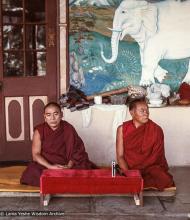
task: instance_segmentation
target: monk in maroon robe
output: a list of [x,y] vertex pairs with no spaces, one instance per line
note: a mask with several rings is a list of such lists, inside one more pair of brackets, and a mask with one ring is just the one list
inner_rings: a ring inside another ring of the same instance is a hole
[[33,141],[32,146],[32,150],[33,162],[31,162],[23,173],[20,182],[24,184],[35,186],[40,186],[40,177],[44,169],[92,169],[96,167],[89,159],[84,146],[83,142],[72,125],[67,122],[62,120],[62,115],[60,107],[57,103],[50,103],[45,106],[44,110],[44,114],[45,122],[37,126],[34,131]]
[[149,119],[149,112],[147,104],[144,99],[138,99],[132,101],[129,105],[129,110],[132,117],[132,120],[123,123],[123,125],[119,126],[117,132],[117,139],[116,148],[118,164],[122,170],[133,169],[137,169],[141,171],[142,176],[144,180],[144,188],[155,188],[162,191],[166,188],[174,186],[173,177],[168,171],[168,165],[165,157],[164,146],[164,136],[161,127]]

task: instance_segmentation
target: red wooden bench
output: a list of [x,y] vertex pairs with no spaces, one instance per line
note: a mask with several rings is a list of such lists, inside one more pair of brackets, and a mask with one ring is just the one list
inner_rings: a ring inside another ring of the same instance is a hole
[[112,169],[81,170],[76,170],[72,169],[68,170],[51,170],[47,169],[42,172],[40,183],[40,189],[41,205],[47,206],[52,195],[56,194],[60,194],[63,196],[106,196],[104,195],[126,196],[133,195],[135,200],[136,205],[143,205],[143,180],[138,170],[130,170],[124,173],[127,176],[121,176],[116,174],[115,177],[112,177]]

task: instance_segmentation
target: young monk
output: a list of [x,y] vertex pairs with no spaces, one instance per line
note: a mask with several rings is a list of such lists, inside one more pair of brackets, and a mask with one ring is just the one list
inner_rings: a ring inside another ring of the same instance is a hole
[[124,122],[123,125],[119,126],[117,130],[116,146],[116,150],[117,160],[119,165],[122,170],[137,169],[141,171],[142,176],[144,180],[144,188],[155,188],[161,191],[169,187],[174,186],[173,177],[168,171],[168,165],[165,157],[164,146],[164,136],[161,127],[149,119],[149,111],[148,106],[145,99],[137,99],[130,102],[129,106],[129,110],[132,117],[132,120]]
[[96,167],[89,159],[84,146],[83,142],[72,125],[67,122],[62,120],[62,114],[60,106],[57,103],[51,102],[44,107],[44,116],[45,122],[35,127],[32,144],[32,154],[33,160],[24,171],[20,181],[22,184],[26,184],[34,186],[40,186],[40,177],[44,169],[91,169]]

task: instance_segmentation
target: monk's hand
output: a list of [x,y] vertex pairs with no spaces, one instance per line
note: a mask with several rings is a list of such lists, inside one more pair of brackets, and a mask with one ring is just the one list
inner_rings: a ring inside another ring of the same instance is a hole
[[70,170],[72,168],[74,164],[73,161],[69,160],[68,164],[67,165]]
[[71,161],[69,161],[69,163],[64,165],[60,164],[54,164],[49,167],[49,169],[71,169],[73,165],[73,162]]
[[67,165],[64,165],[56,164],[59,170],[60,169],[68,169],[71,168]]
[[64,169],[64,165],[56,164],[52,165],[48,168],[51,169]]
[[61,169],[69,169],[68,165],[64,165],[62,166],[63,168]]
[[63,165],[63,169],[71,169],[72,167],[72,165],[70,164],[66,164],[68,165]]
[[73,162],[71,160],[67,163],[69,164],[63,165],[58,164],[59,167],[63,169],[71,169],[73,166]]

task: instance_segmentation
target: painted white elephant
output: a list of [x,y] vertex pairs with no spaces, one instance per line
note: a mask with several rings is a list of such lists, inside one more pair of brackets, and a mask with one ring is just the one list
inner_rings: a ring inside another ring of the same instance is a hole
[[[116,9],[113,21],[113,25],[111,41],[112,51],[112,55],[110,59],[105,58],[103,51],[101,49],[101,55],[104,61],[108,63],[112,63],[116,61],[118,54],[118,49],[119,41],[123,39],[126,34],[130,35],[132,37],[138,42],[140,49],[142,71],[140,85],[149,85],[155,82],[155,76],[161,83],[167,73],[168,72],[158,65],[160,59],[178,59],[190,57],[190,15],[189,11],[190,7],[190,0],[184,1],[168,0],[155,3],[151,3],[143,0],[123,0],[117,9]],[[190,83],[190,64],[188,70],[188,71],[183,81]]]

